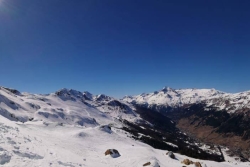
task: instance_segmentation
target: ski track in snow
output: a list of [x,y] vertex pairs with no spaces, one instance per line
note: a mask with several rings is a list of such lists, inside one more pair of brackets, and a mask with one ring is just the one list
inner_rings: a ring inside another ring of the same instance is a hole
[[87,114],[88,117],[91,117],[89,112],[85,109],[84,110]]

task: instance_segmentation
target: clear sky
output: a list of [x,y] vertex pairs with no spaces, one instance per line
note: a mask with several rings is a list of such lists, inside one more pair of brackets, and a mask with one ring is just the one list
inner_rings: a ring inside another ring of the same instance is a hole
[[15,88],[19,90],[34,93],[49,93],[65,87],[83,91],[87,90],[95,94],[103,93],[116,97],[121,97],[125,95],[131,95],[158,90],[167,85],[173,88],[213,88],[228,92],[236,92],[250,90],[250,0],[244,0],[106,0],[0,0],[0,85]]

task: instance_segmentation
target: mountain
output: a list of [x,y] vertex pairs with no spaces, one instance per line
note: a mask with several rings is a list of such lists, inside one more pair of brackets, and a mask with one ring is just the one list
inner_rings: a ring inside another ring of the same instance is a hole
[[169,87],[164,87],[162,90],[151,93],[144,93],[139,95],[133,96],[125,96],[122,100],[130,103],[146,107],[148,108],[152,108],[159,111],[168,111],[172,108],[176,108],[191,104],[206,103],[206,107],[214,107],[220,110],[225,110],[228,112],[239,112],[246,109],[250,109],[250,91],[232,94],[233,93],[227,93],[213,89],[173,89]]
[[146,109],[150,109],[154,112],[158,113],[158,111],[176,123],[176,125],[180,130],[185,132],[197,139],[206,143],[212,143],[227,147],[232,151],[230,154],[239,156],[247,160],[250,156],[249,152],[250,148],[250,91],[232,94],[223,92],[213,89],[173,89],[165,86],[162,90],[151,93],[143,94],[135,96],[127,96],[122,99],[125,101]]
[[[103,94],[99,95],[94,95],[86,91],[83,92],[71,89],[61,89],[53,93],[43,95],[39,94],[22,93],[17,90],[4,87],[0,87],[0,131],[2,132],[0,136],[0,165],[9,166],[141,166],[144,164],[148,164],[152,166],[161,166],[170,167],[181,166],[181,161],[187,158],[193,161],[199,161],[204,166],[220,166],[249,165],[239,161],[244,159],[236,155],[232,156],[228,156],[228,148],[210,143],[206,143],[190,136],[180,130],[173,117],[143,106],[128,101],[120,100],[114,98]],[[172,159],[166,155],[167,151],[171,151],[175,152],[176,159]],[[105,156],[105,154],[114,152],[115,149],[118,153],[113,156]],[[175,91],[167,88],[166,92]],[[175,109],[173,104],[172,111]],[[231,161],[221,163],[223,161]]]
[[[217,167],[233,167],[231,166],[244,167],[250,165],[249,163],[244,162],[239,162],[232,160],[228,157],[230,161],[221,163],[212,161],[201,160],[192,158],[174,152],[174,159],[167,155],[167,151],[156,149],[139,141],[137,141],[127,136],[126,132],[116,127],[112,127],[110,131],[104,130],[100,127],[101,126],[85,128],[74,126],[64,125],[60,125],[53,123],[45,123],[42,121],[34,121],[22,123],[20,122],[14,122],[1,116],[0,117],[0,128],[1,132],[0,141],[0,166],[8,167],[19,166],[34,166],[71,167],[94,167],[99,166],[104,167],[117,166],[124,167],[128,166],[137,167],[141,167],[146,164],[150,167],[176,167],[183,166],[182,161],[188,159],[194,162],[199,162],[204,167],[216,166]],[[115,156],[106,154],[110,148],[119,151]]]
[[[132,110],[129,106],[124,103],[119,102],[119,101],[107,96],[103,97],[104,95],[95,96],[87,92],[81,92],[74,90],[65,88],[50,94],[44,95],[15,92],[8,88],[0,87],[0,102],[2,102],[0,108],[0,113],[4,116],[13,120],[17,120],[22,122],[26,122],[30,120],[34,120],[55,121],[60,123],[73,124],[77,124],[83,126],[93,126],[96,124],[104,124],[109,122],[113,119],[112,115],[118,117],[123,118],[123,116],[128,117],[125,119],[130,119],[135,121],[140,119]],[[105,109],[106,115],[101,110],[102,108]],[[126,111],[126,115],[122,113]]]

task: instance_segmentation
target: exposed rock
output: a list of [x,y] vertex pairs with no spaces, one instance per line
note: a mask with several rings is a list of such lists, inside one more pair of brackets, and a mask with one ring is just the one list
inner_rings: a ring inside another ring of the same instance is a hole
[[8,91],[12,93],[17,95],[21,95],[21,94],[18,90],[10,88],[2,87],[0,87],[1,88],[3,88]]
[[12,156],[7,153],[0,153],[0,165],[3,165],[9,162],[10,162],[11,158],[11,157]]
[[165,154],[168,155],[170,158],[175,159],[175,155],[174,154],[172,151],[170,151]]
[[148,166],[152,164],[149,162],[146,163],[142,165],[144,166]]
[[114,158],[116,158],[120,156],[120,153],[115,149],[109,149],[105,152],[105,156],[108,155],[109,155]]
[[192,161],[188,159],[184,159],[181,163],[186,164],[184,165],[189,165],[194,163]]
[[112,99],[112,98],[103,94],[99,94],[101,95],[96,96],[95,100],[98,101],[108,101]]
[[111,126],[109,125],[103,125],[99,127],[100,130],[108,133],[112,133]]
[[194,163],[195,167],[202,167],[200,162],[196,162]]

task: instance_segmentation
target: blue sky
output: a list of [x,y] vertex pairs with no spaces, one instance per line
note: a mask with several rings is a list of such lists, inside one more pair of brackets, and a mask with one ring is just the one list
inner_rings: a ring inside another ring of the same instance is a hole
[[36,93],[49,93],[65,87],[83,91],[87,90],[95,94],[105,93],[112,96],[119,97],[143,93],[161,89],[165,85],[175,88],[213,88],[228,92],[236,92],[250,90],[250,77],[249,73],[250,55],[250,0],[211,0],[207,1],[197,0],[174,0],[170,1],[164,0],[75,0],[0,0],[0,68],[1,74],[0,85],[16,88],[21,91]]

